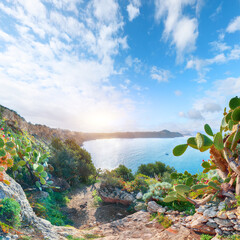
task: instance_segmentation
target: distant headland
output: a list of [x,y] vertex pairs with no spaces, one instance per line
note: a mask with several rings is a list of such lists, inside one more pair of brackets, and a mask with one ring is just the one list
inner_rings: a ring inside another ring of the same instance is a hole
[[27,131],[35,137],[40,139],[46,142],[50,142],[53,137],[57,137],[63,140],[69,139],[74,139],[77,143],[81,145],[85,141],[100,139],[121,138],[168,138],[183,137],[182,133],[176,132],[172,132],[168,130],[157,131],[135,132],[124,132],[102,133],[87,133],[67,130],[63,129],[55,128],[51,128],[45,125],[33,124],[28,122],[16,112],[1,105],[0,106],[0,113],[3,118],[7,119],[7,124],[14,126],[22,130],[23,131]]

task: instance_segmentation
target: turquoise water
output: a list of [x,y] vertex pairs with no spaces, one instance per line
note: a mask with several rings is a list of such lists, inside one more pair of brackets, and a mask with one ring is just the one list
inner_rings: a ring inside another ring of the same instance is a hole
[[172,150],[176,145],[186,143],[187,137],[180,137],[178,138],[173,138],[165,139],[167,138],[139,139],[103,139],[84,142],[83,147],[91,154],[93,161],[94,165],[98,168],[107,169],[111,169],[116,168],[119,164],[123,164],[130,168],[135,172],[140,164],[152,163],[156,161],[160,161],[170,166],[173,166],[179,172],[183,172],[186,170],[193,174],[203,170],[202,169],[201,164],[203,159],[208,161],[209,157],[209,152],[207,151],[203,153],[189,147],[186,152],[182,156],[178,157],[173,156]]

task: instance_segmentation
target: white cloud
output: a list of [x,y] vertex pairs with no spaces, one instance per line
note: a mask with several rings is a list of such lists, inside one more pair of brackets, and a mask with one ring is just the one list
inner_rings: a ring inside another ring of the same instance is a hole
[[[27,1],[19,0],[9,4],[0,3],[0,11],[4,12],[15,25],[13,25],[18,35],[13,35],[0,31],[0,37],[5,43],[6,47],[0,49],[0,100],[2,104],[17,111],[27,119],[35,123],[40,123],[52,126],[85,131],[108,131],[117,127],[119,116],[127,122],[129,111],[134,108],[133,102],[124,96],[123,91],[113,86],[110,79],[116,72],[114,65],[114,58],[127,44],[127,40],[123,33],[123,19],[119,11],[118,3],[114,0],[89,1],[83,10],[80,6],[82,1],[46,0]],[[101,125],[103,116],[108,116],[112,121]],[[69,11],[73,11],[77,17],[65,13],[64,6]],[[50,8],[46,7],[45,2],[53,4]],[[90,118],[95,121],[90,124]]]
[[196,120],[200,120],[204,119],[200,111],[199,111],[195,109],[191,109],[190,111],[189,109],[188,115],[187,113],[188,118]]
[[209,70],[210,72],[209,66],[213,65],[214,64],[221,64],[226,63],[233,60],[237,60],[240,59],[240,46],[238,45],[233,46],[235,47],[231,47],[224,45],[222,45],[222,51],[225,51],[225,53],[220,53],[211,58],[205,59],[193,58],[187,61],[186,68],[187,69],[194,69],[198,72],[199,78],[196,82],[201,83],[206,82],[206,78],[205,80],[206,74]]
[[155,66],[153,66],[151,70],[151,78],[158,81],[159,82],[168,82],[171,77],[172,79],[172,76],[169,70],[162,69],[158,68]]
[[187,53],[191,52],[195,49],[195,45],[198,34],[198,22],[196,18],[191,18],[183,14],[183,9],[188,6],[194,6],[199,8],[200,5],[196,5],[200,1],[190,0],[167,0],[169,1],[161,0],[155,0],[155,19],[159,22],[162,18],[164,22],[164,30],[163,37],[167,40],[171,38],[172,44],[176,46],[177,58],[178,63],[183,60],[183,56]]
[[128,17],[129,15],[129,21],[131,21],[137,17],[139,16],[140,12],[140,8],[141,4],[140,0],[130,0],[130,2],[127,7]]
[[136,73],[140,73],[143,69],[143,64],[140,59],[136,58],[131,58],[133,57],[129,55],[125,60],[125,62],[127,65],[127,66],[131,68],[132,66],[133,68]]
[[182,91],[178,90],[177,90],[173,93],[177,96],[181,96],[182,95]]
[[218,41],[214,41],[209,44],[214,48],[212,49],[218,52],[223,52],[232,48],[225,43],[225,42]]
[[211,20],[214,20],[222,11],[222,7],[223,3],[221,2],[214,12],[210,17]]
[[186,113],[183,112],[179,112],[179,116],[181,117],[190,119],[195,120],[202,120],[204,119],[200,111],[195,109],[192,109],[190,110]]
[[230,33],[233,33],[237,31],[240,31],[240,16],[239,16],[235,18],[230,22],[230,23],[227,28],[226,31]]

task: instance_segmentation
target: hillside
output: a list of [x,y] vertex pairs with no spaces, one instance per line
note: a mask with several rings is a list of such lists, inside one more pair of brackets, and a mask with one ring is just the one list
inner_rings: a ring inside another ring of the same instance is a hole
[[177,132],[171,132],[167,130],[164,130],[156,132],[126,132],[104,133],[90,133],[78,132],[56,128],[51,128],[47,126],[38,124],[33,124],[28,122],[22,117],[14,111],[7,108],[1,105],[0,106],[0,111],[3,118],[9,119],[8,124],[12,126],[17,122],[17,127],[23,131],[27,131],[34,136],[48,142],[53,138],[51,137],[57,137],[63,140],[68,139],[74,139],[77,143],[81,145],[85,141],[93,140],[98,139],[121,138],[167,138],[182,137],[183,135]]

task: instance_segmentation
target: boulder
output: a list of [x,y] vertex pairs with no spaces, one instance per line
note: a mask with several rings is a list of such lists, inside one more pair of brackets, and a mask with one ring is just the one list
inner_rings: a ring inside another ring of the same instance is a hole
[[142,199],[143,195],[140,191],[136,196],[136,200],[137,198],[138,200]]
[[210,209],[206,209],[203,213],[203,216],[207,217],[212,218],[217,216],[217,211],[215,211],[215,208],[208,208]]
[[226,219],[214,218],[214,221],[221,227],[229,227],[234,225],[230,220]]
[[67,190],[70,189],[70,185],[69,184],[66,180],[62,178],[53,177],[52,176],[51,181],[53,181],[53,186],[57,188],[53,188],[53,191],[58,192],[62,192]]
[[0,183],[0,199],[8,198],[12,198],[14,199],[20,204],[21,210],[22,225],[28,226],[32,226],[36,228],[41,232],[45,239],[57,240],[59,237],[57,233],[53,229],[53,227],[49,221],[40,218],[36,216],[26,197],[26,196],[22,188],[16,181],[6,174],[5,175],[5,179],[9,181],[11,185],[6,185],[5,183],[1,182]]
[[140,202],[136,203],[136,205],[134,207],[135,211],[146,210],[146,204],[142,202]]
[[163,208],[154,201],[149,201],[148,204],[147,209],[150,213],[154,213],[158,212],[159,209],[161,208]]
[[132,194],[129,193],[125,191],[123,191],[116,187],[108,186],[104,186],[106,187],[100,187],[102,188],[98,189],[98,193],[102,200],[107,203],[119,203],[125,205],[130,205],[135,199]]

